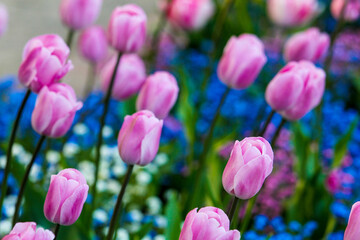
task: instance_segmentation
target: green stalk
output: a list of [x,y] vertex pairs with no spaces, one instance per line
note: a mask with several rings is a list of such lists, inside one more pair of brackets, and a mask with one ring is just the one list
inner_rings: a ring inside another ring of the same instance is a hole
[[68,34],[66,39],[66,43],[69,48],[70,50],[71,48],[71,47],[75,31],[76,30],[70,29],[69,28]]
[[248,200],[248,204],[247,205],[245,215],[242,224],[241,231],[239,232],[244,233],[245,233],[247,229],[251,218],[251,214],[256,201],[258,195],[255,196]]

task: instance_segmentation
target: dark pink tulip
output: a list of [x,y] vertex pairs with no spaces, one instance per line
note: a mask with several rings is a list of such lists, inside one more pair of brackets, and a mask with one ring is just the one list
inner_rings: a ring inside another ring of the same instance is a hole
[[2,36],[7,29],[8,23],[8,13],[6,8],[5,5],[1,4],[0,5],[0,36]]
[[117,7],[112,13],[109,23],[108,28],[108,38],[110,45],[120,52],[131,53],[138,52],[143,46],[146,40],[147,21],[147,17],[144,11],[138,6],[134,4],[128,4],[121,7]]
[[40,228],[36,229],[36,223],[34,222],[18,222],[13,228],[10,233],[2,238],[2,240],[53,240],[55,237],[53,233],[51,231]]
[[[146,77],[146,70],[145,65],[142,59],[138,55],[134,54],[124,54],[121,58],[117,71],[115,80],[112,92],[112,97],[117,100],[121,101],[126,99],[130,97],[138,92],[145,81]],[[116,62],[116,58],[114,55],[102,68],[100,74],[102,88],[104,92],[106,92],[110,83],[111,78],[113,73]]]
[[144,110],[144,109],[152,111],[158,118],[163,119],[166,117],[177,100],[179,89],[177,82],[174,76],[168,72],[162,71],[158,71],[147,78],[139,93],[136,103],[137,110]]
[[307,60],[312,62],[316,62],[322,59],[326,54],[328,50],[330,43],[330,36],[326,33],[321,33],[318,28],[311,28],[303,32],[298,33],[294,35],[286,42],[284,50],[284,56],[287,61],[294,61]]
[[236,141],[227,164],[223,172],[222,181],[224,189],[230,194],[242,199],[249,199],[256,195],[261,188],[265,180],[270,174],[273,168],[273,159],[274,155],[271,147],[267,140],[261,137],[251,137],[243,139],[242,142]]
[[290,62],[282,69],[279,72],[272,80],[267,87],[265,97],[267,102],[271,107],[285,118],[292,121],[300,119],[320,103],[324,92],[326,75],[322,69],[318,68],[312,63],[308,61],[301,61],[299,62]]
[[137,164],[143,166],[151,162],[155,157],[158,151],[160,138],[163,124],[163,120],[157,119],[152,112],[145,110],[134,113],[134,114],[130,116],[126,116],[118,136],[118,145],[119,153],[123,161],[128,164],[133,165]]
[[197,211],[197,208],[189,212],[186,217],[180,236],[179,240],[200,240],[204,239],[211,240],[240,240],[240,232],[237,230],[229,230],[230,224],[228,217],[221,209],[213,207],[205,207]]
[[85,177],[78,170],[69,168],[61,171],[56,175],[52,175],[50,184],[48,192],[46,196],[44,207],[44,214],[47,219],[51,222],[62,225],[69,225],[73,224],[77,220],[81,213],[82,209],[87,197],[89,187],[86,182]]
[[189,30],[197,30],[203,27],[214,14],[214,4],[212,0],[172,0],[170,6],[165,8],[168,12],[168,18],[171,23],[184,29]]
[[[358,0],[349,0],[346,8],[344,14],[344,18],[345,20],[350,22],[352,21],[356,21],[360,16],[360,1]],[[337,19],[339,19],[343,8],[344,6],[345,0],[332,0],[330,9],[331,11],[332,16]]]
[[93,26],[86,29],[80,34],[78,44],[78,48],[82,56],[89,61],[95,63],[97,63],[104,59],[107,55],[108,47],[107,39],[105,30],[100,26]]
[[23,59],[18,73],[19,81],[28,88],[37,93],[40,91],[43,86],[48,86],[59,81],[62,78],[73,68],[71,61],[67,61],[70,53],[70,49],[59,35],[47,34],[36,37],[28,41],[24,49],[22,59]]
[[60,14],[62,22],[67,26],[72,29],[77,30],[82,29],[91,25],[95,22],[98,17],[101,10],[102,0],[62,0],[60,7]]
[[299,26],[307,23],[315,16],[318,11],[319,6],[317,0],[267,0],[267,6],[268,14],[270,18],[275,24],[286,27]]
[[267,60],[264,51],[264,46],[260,39],[258,39],[255,35],[249,34],[243,34],[238,37],[231,37],[227,44],[225,48],[222,56],[218,65],[217,72],[220,80],[226,85],[232,88],[237,89],[242,89],[246,88],[254,82]]
[[73,89],[68,85],[63,83],[52,84],[50,87],[43,87],[38,96],[36,102],[34,110],[33,110],[31,122],[32,122],[32,126],[36,132],[42,135],[53,138],[58,138],[64,136],[71,126],[73,122],[75,115],[76,111],[82,108],[82,102],[77,102],[75,93]]
[[344,240],[358,240],[360,235],[360,227],[359,229],[360,223],[360,201],[358,202],[356,202],[352,207],[349,218],[347,227],[346,228],[344,236]]

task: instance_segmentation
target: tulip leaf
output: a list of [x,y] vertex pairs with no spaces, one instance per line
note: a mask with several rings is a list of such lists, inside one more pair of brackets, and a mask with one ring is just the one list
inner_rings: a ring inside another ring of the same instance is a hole
[[180,232],[181,215],[180,211],[180,207],[179,203],[177,199],[177,194],[173,192],[172,191],[169,195],[168,203],[165,209],[165,213],[167,220],[167,226],[165,230],[165,238],[169,240],[175,240],[179,238]]
[[357,116],[352,122],[346,133],[342,136],[340,138],[336,144],[334,148],[334,157],[332,167],[333,168],[339,167],[341,164],[342,160],[346,154],[348,149],[348,144],[350,141],[352,137],[353,133],[357,126],[359,121],[359,119]]

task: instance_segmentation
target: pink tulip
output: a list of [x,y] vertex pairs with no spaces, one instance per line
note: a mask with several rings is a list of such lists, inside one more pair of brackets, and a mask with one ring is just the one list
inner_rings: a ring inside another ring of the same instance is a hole
[[330,43],[330,36],[326,33],[321,33],[318,28],[310,28],[303,32],[298,33],[294,35],[286,42],[284,50],[284,56],[287,61],[294,61],[307,60],[312,62],[316,62],[322,59],[326,54],[328,50]]
[[267,140],[261,137],[251,137],[243,139],[242,142],[236,141],[227,164],[223,173],[222,180],[224,189],[230,194],[242,199],[249,199],[256,195],[261,188],[265,180],[270,174],[273,168],[273,159],[274,155],[271,147]]
[[95,22],[98,17],[100,13],[102,4],[102,0],[62,0],[60,7],[60,13],[62,22],[71,29],[76,30],[82,29],[87,27],[91,25]]
[[[112,92],[112,97],[117,100],[121,101],[126,99],[130,97],[138,92],[145,81],[146,77],[146,71],[145,64],[139,56],[135,54],[126,54],[122,56],[118,67]],[[116,62],[116,57],[114,56],[103,66],[100,73],[100,77],[102,81],[102,88],[104,92],[106,92],[110,83]]]
[[270,19],[276,24],[278,25],[287,27],[298,26],[308,23],[317,13],[319,8],[317,0],[268,0],[267,4],[267,8]]
[[205,25],[213,15],[215,10],[214,4],[212,0],[172,0],[169,7],[168,5],[165,9],[168,11],[167,14],[169,21],[173,24],[187,30],[197,30],[205,26]]
[[108,49],[108,46],[106,34],[105,30],[100,26],[93,26],[88,28],[81,33],[79,37],[78,46],[80,53],[83,57],[91,62],[96,63],[100,62],[102,60],[106,57]]
[[36,37],[28,41],[24,49],[22,58],[23,60],[18,73],[19,81],[28,88],[37,93],[40,91],[43,86],[48,86],[59,81],[62,78],[73,68],[71,61],[66,61],[70,53],[70,49],[59,35],[47,34]]
[[358,240],[360,235],[360,227],[359,229],[360,223],[360,201],[357,201],[352,207],[349,218],[347,227],[346,228],[344,236],[344,240]]
[[243,34],[238,37],[231,37],[225,47],[223,55],[220,60],[217,70],[218,75],[221,81],[226,85],[232,88],[237,89],[242,89],[246,88],[254,82],[267,60],[264,51],[264,46],[260,39],[258,39],[255,35],[249,34]]
[[108,28],[108,38],[110,45],[120,52],[131,53],[137,52],[141,49],[144,44],[146,40],[146,31],[147,17],[144,11],[138,6],[134,4],[128,4],[121,7],[117,7],[112,13],[109,23]]
[[[350,22],[352,21],[356,21],[360,16],[360,1],[358,0],[349,0],[344,13],[344,18],[345,20]],[[344,6],[345,0],[332,0],[330,9],[331,11],[332,16],[337,19],[339,19],[343,8]]]
[[64,136],[71,126],[75,115],[76,111],[82,108],[82,102],[77,102],[75,93],[73,89],[69,85],[62,83],[52,84],[50,87],[43,87],[38,96],[36,102],[34,110],[33,110],[31,122],[32,122],[32,126],[36,132],[42,135],[53,138],[58,138]]
[[46,196],[44,207],[44,214],[47,219],[51,222],[62,225],[72,225],[79,217],[81,213],[82,209],[87,197],[89,187],[86,182],[85,177],[78,170],[69,168],[61,171],[56,175],[52,175],[48,192]]
[[197,211],[197,208],[189,212],[186,217],[180,236],[179,240],[200,240],[204,239],[211,240],[240,240],[240,232],[237,230],[229,230],[230,226],[230,222],[227,215],[219,208],[211,207],[205,207]]
[[142,110],[146,109],[152,111],[158,118],[163,119],[169,114],[169,112],[174,105],[176,101],[178,96],[179,88],[176,80],[174,76],[167,72],[163,71],[158,71],[146,79],[145,83],[141,89],[136,102],[136,106],[137,110]]
[[8,13],[6,8],[5,5],[1,4],[0,5],[0,36],[2,36],[7,29],[8,23]]
[[118,136],[118,145],[119,153],[123,161],[128,164],[133,165],[135,164],[143,166],[151,162],[155,157],[158,151],[160,138],[163,124],[163,120],[157,119],[152,112],[145,110],[134,113],[134,114],[130,116],[126,116]]
[[53,240],[55,237],[53,233],[51,231],[40,228],[36,229],[36,223],[34,222],[17,222],[9,234],[3,237],[2,240]]
[[271,107],[285,118],[292,121],[300,119],[320,103],[324,92],[326,73],[321,69],[316,67],[313,63],[306,61],[302,61],[298,62],[290,62],[282,69],[279,72],[268,85],[265,96],[267,102]]

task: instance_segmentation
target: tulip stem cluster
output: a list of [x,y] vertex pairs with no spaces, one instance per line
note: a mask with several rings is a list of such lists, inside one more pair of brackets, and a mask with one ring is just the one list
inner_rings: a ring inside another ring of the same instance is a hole
[[262,128],[260,128],[261,130],[260,129],[258,133],[255,134],[258,136],[264,136],[265,133],[269,124],[270,124],[273,117],[275,113],[275,112],[273,109],[269,114]]
[[281,122],[277,128],[272,139],[270,143],[272,144],[270,145],[274,147],[279,136],[282,129],[287,122],[288,121],[284,118],[282,118]]
[[32,158],[28,165],[27,166],[24,177],[23,177],[19,191],[16,204],[15,207],[15,211],[13,217],[12,225],[15,226],[16,222],[17,222],[20,208],[23,196],[25,189],[30,173],[30,172],[38,154],[40,152],[42,145],[46,138],[45,136],[41,136],[39,140],[32,156]]
[[11,133],[9,141],[9,145],[7,151],[6,165],[5,167],[4,174],[1,186],[0,205],[0,210],[2,209],[3,201],[7,191],[7,181],[9,174],[11,170],[12,149],[12,148],[15,141],[16,133],[19,126],[20,121],[22,113],[27,102],[31,94],[31,90],[29,89],[28,89],[23,99],[19,109],[18,110],[14,124]]
[[113,238],[114,233],[116,229],[117,223],[120,217],[121,206],[123,197],[125,193],[126,188],[129,182],[134,166],[135,165],[128,165],[128,167],[124,180],[123,184],[122,184],[120,192],[118,196],[116,204],[114,208],[113,214],[110,222],[108,234],[106,239],[108,240],[112,240]]
[[54,231],[55,238],[53,239],[56,240],[57,239],[60,228],[61,225],[60,224],[56,224]]
[[230,223],[231,223],[236,210],[238,204],[240,199],[234,196],[231,200],[231,206],[228,210],[230,211],[227,212],[228,218],[229,216]]
[[257,198],[258,194],[257,195],[248,200],[248,202],[246,208],[245,214],[241,225],[241,229],[240,232],[244,233],[247,229],[251,218],[251,214]]

